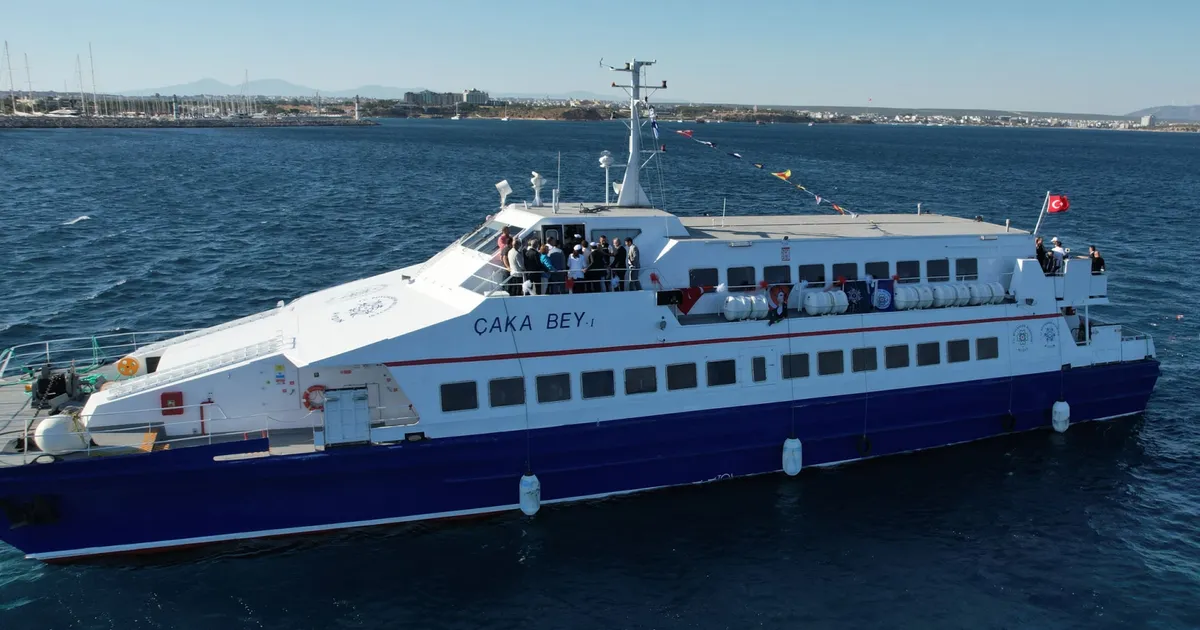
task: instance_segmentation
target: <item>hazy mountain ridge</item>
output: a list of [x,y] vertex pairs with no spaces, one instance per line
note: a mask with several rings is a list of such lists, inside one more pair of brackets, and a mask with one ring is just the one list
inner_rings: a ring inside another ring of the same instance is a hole
[[1193,122],[1200,122],[1200,105],[1182,106],[1175,106],[1160,106],[1147,108],[1130,113],[1128,116],[1133,117],[1141,117],[1147,115],[1152,115],[1161,120],[1170,121]]

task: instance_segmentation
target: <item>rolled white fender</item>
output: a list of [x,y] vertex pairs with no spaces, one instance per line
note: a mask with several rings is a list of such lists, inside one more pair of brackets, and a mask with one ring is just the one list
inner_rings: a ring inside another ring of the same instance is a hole
[[1064,433],[1068,429],[1070,422],[1070,405],[1065,401],[1057,401],[1052,407],[1052,426],[1055,431],[1059,433]]
[[540,482],[535,474],[527,474],[521,477],[519,488],[519,502],[521,511],[525,514],[531,516],[537,513],[540,508]]
[[795,476],[802,470],[802,444],[800,440],[796,438],[790,438],[784,441],[782,457],[782,470],[789,476]]
[[90,438],[85,428],[80,425],[71,415],[60,414],[47,417],[41,420],[36,427],[33,438],[37,447],[44,452],[53,455],[62,455],[88,449]]

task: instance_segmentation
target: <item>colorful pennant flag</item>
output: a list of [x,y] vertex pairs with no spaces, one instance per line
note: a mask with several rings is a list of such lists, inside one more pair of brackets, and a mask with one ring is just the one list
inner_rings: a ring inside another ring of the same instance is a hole
[[780,172],[772,172],[771,174],[776,177],[784,181],[788,181],[792,174],[790,169]]
[[683,136],[688,138],[692,138],[693,136],[693,131],[691,130],[677,130],[676,133]]

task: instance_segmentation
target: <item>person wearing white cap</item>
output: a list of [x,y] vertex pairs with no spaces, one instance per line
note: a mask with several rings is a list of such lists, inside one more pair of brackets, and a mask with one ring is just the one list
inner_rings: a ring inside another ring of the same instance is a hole
[[1051,238],[1051,242],[1053,246],[1051,252],[1054,259],[1053,273],[1062,273],[1067,250],[1063,247],[1062,243],[1057,236]]

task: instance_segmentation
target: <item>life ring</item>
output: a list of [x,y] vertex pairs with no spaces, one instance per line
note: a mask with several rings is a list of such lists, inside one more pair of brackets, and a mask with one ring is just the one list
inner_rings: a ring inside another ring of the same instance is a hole
[[127,356],[117,361],[116,368],[120,375],[128,377],[135,375],[138,371],[140,364],[136,358],[132,356]]
[[866,456],[870,454],[872,446],[870,438],[864,434],[858,442],[857,449],[860,456]]
[[1015,428],[1016,419],[1013,413],[1007,413],[1002,419],[1002,427],[1005,432],[1012,432]]
[[[310,410],[323,410],[324,406],[324,396],[325,386],[321,385],[312,385],[303,393],[303,404],[306,409]],[[320,394],[315,397],[314,394]]]

